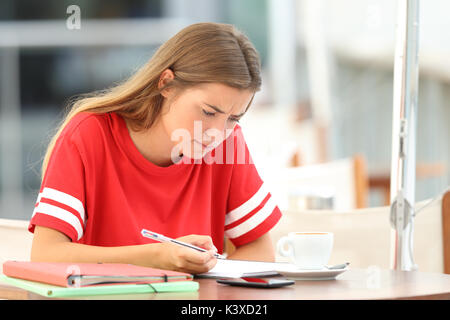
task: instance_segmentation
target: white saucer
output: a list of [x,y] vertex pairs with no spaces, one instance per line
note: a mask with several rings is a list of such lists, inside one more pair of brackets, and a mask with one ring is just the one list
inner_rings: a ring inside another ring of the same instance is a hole
[[289,279],[298,280],[333,280],[340,274],[348,270],[348,267],[340,269],[332,269],[332,270],[325,268],[318,270],[312,270],[298,269],[295,265],[291,264],[287,264],[285,267],[275,270],[280,274],[285,277]]

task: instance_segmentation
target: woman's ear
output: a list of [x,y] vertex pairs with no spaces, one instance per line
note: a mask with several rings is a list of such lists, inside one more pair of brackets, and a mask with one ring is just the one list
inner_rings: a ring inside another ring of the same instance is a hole
[[[161,73],[160,78],[158,84],[158,88],[160,89],[175,78],[175,76],[172,70],[170,69],[166,69]],[[172,90],[173,92],[172,88],[166,88],[161,91],[161,96],[162,94],[165,98],[169,98],[169,95],[170,97]]]

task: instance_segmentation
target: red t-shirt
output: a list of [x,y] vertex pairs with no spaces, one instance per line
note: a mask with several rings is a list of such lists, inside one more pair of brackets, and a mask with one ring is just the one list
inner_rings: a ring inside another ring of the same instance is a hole
[[[116,113],[96,114],[83,112],[77,115],[67,124],[56,143],[48,164],[28,230],[34,232],[35,225],[53,228],[67,235],[73,242],[101,246],[118,246],[144,244],[154,242],[140,234],[143,228],[174,238],[191,234],[210,235],[219,252],[223,251],[224,234],[237,246],[253,241],[271,229],[281,217],[281,213],[254,166],[239,125],[235,126],[232,134],[220,145],[209,153],[200,164],[186,157],[169,167],[160,167],[147,160],[138,150],[131,139],[124,119]],[[246,152],[243,164],[242,150]]]

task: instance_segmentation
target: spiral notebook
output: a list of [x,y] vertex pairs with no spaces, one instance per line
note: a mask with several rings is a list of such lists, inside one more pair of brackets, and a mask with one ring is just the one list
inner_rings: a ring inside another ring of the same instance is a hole
[[277,270],[282,269],[289,265],[286,263],[264,262],[260,261],[234,260],[226,259],[227,260],[218,259],[216,265],[209,272],[196,275],[197,277],[206,278],[227,278],[250,277],[259,277],[276,276],[280,274]]

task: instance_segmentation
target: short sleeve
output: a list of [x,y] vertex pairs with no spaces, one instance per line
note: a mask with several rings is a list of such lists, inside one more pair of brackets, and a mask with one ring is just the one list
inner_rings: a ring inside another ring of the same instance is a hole
[[234,138],[234,151],[235,149],[233,169],[227,205],[227,211],[225,219],[225,234],[235,246],[240,246],[255,240],[266,233],[277,224],[281,217],[281,212],[266,185],[261,178],[253,162],[243,136],[241,128],[239,127],[233,132]]
[[33,233],[36,225],[43,226],[55,229],[65,234],[74,242],[80,240],[83,235],[85,226],[85,188],[84,167],[81,155],[77,147],[72,138],[73,130],[63,130],[55,145],[50,158],[30,222],[27,229]]

